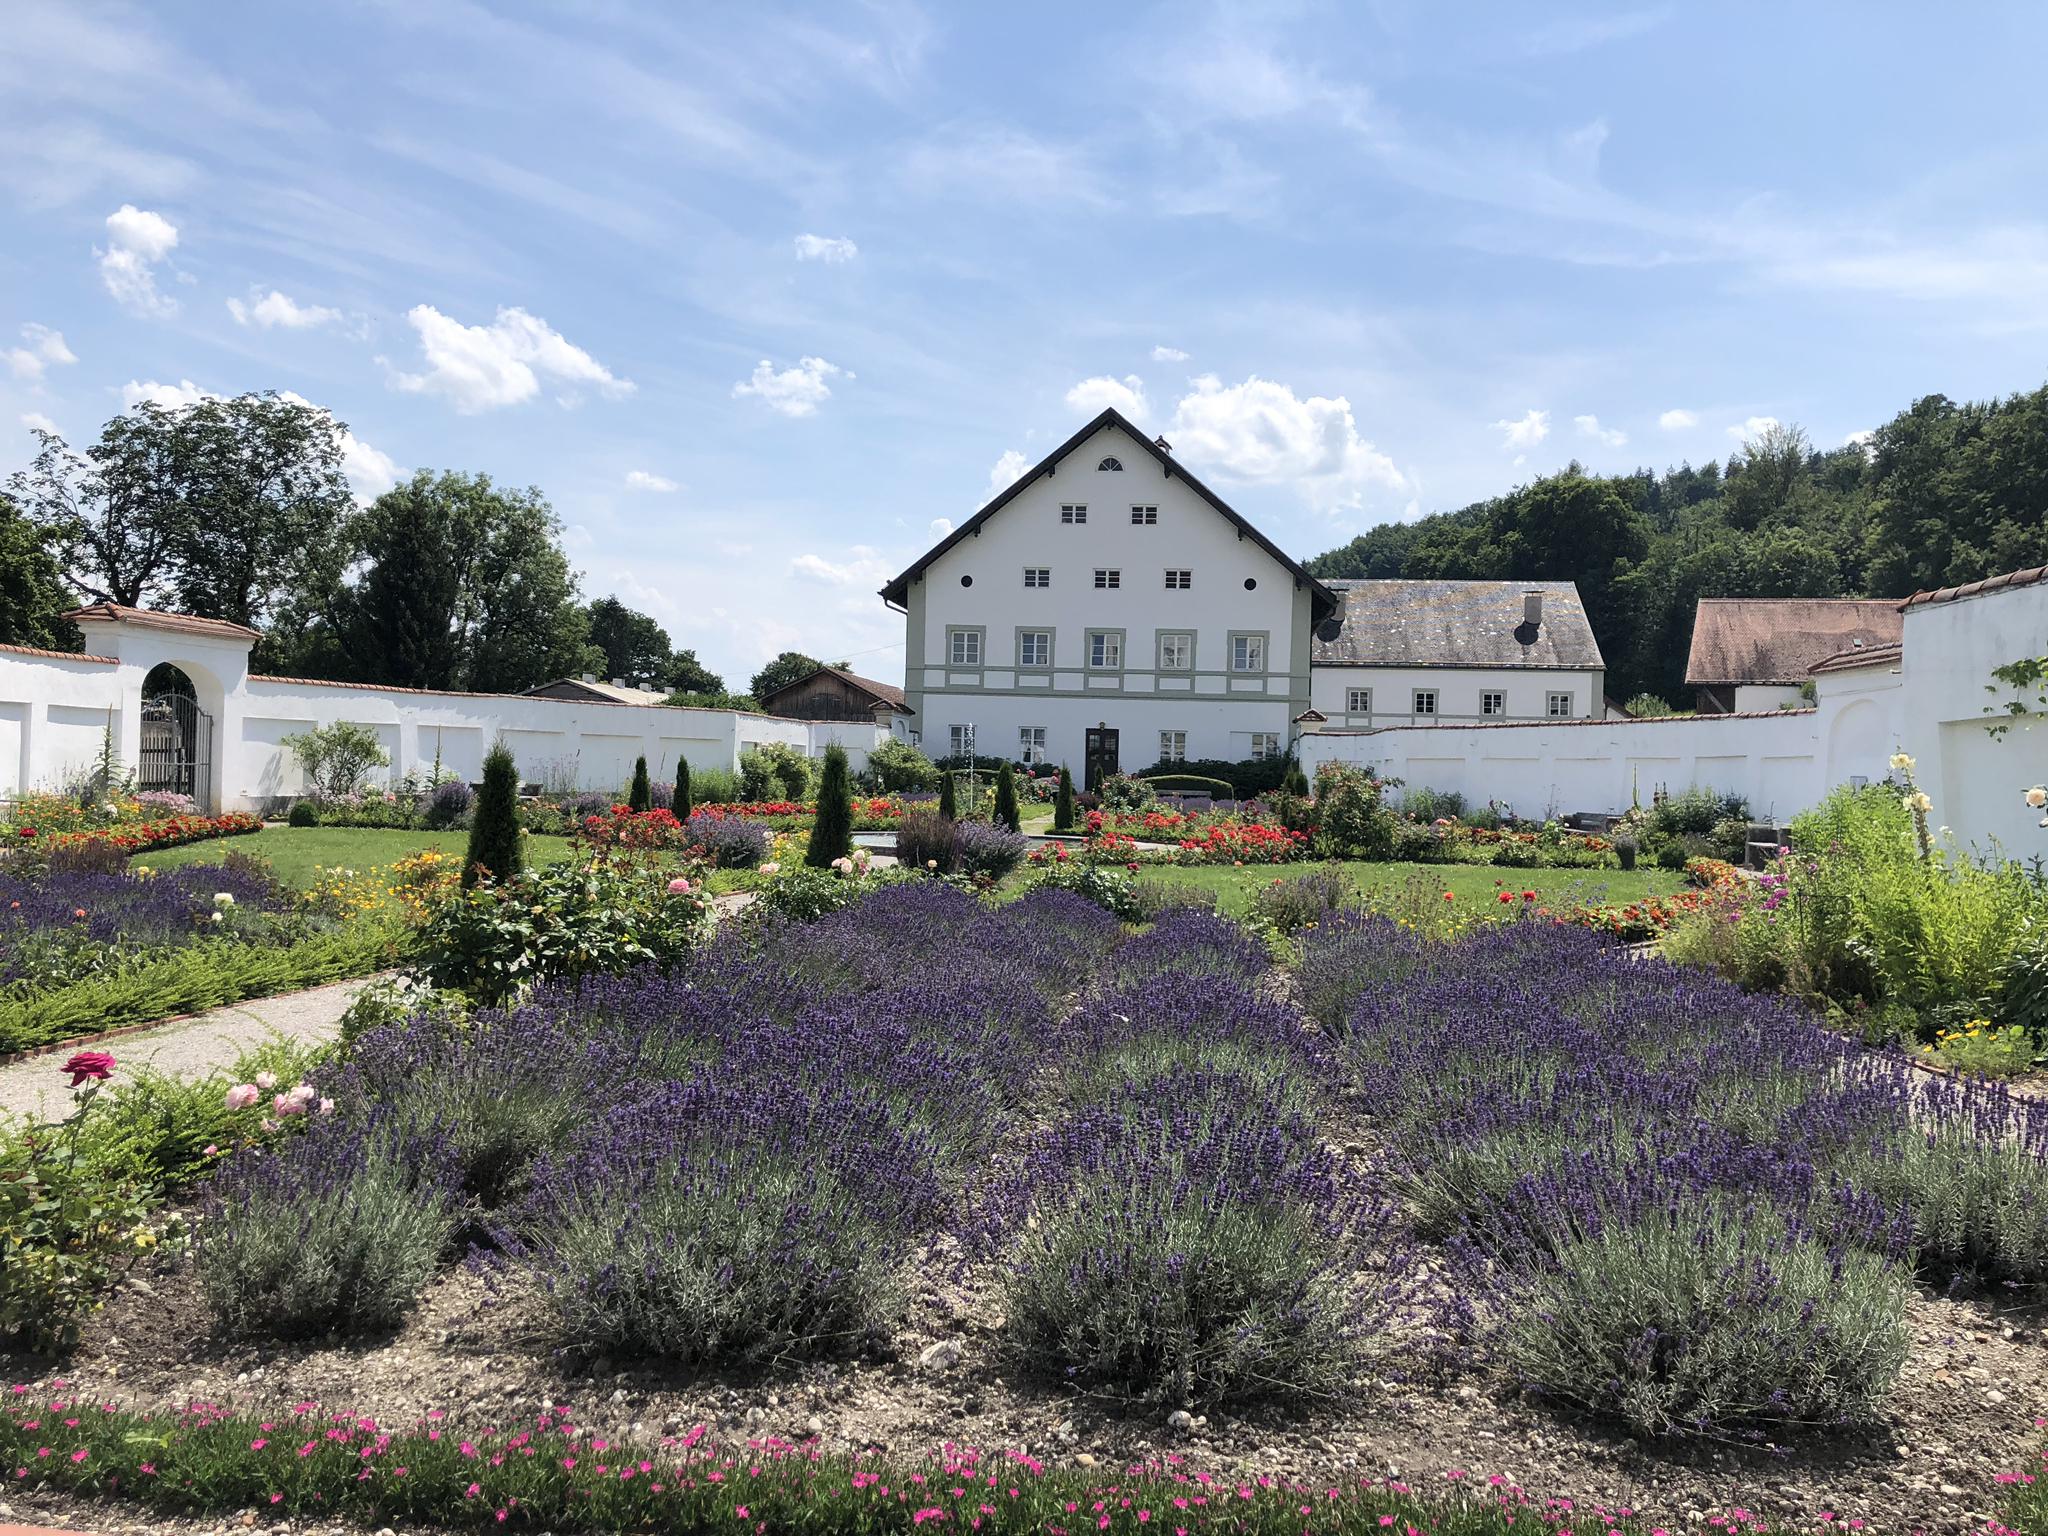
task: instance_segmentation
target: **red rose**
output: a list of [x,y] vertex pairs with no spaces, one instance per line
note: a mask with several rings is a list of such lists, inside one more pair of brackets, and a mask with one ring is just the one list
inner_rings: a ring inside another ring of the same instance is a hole
[[72,1080],[70,1086],[75,1089],[89,1081],[103,1081],[111,1076],[116,1064],[113,1056],[104,1052],[87,1051],[74,1054],[58,1070],[71,1074]]

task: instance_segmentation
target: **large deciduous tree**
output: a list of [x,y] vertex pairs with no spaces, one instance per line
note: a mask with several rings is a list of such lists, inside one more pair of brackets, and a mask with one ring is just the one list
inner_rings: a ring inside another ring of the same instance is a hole
[[59,617],[74,605],[71,592],[65,587],[41,529],[25,518],[9,497],[0,494],[0,643],[60,650],[79,650],[80,638],[74,625]]
[[784,651],[764,666],[752,679],[748,692],[756,699],[764,699],[771,693],[816,671],[821,664],[816,659],[796,651]]
[[588,607],[589,643],[604,654],[604,677],[622,679],[633,686],[653,687],[667,682],[674,663],[668,634],[653,617],[626,607],[616,597],[608,596],[593,600]]

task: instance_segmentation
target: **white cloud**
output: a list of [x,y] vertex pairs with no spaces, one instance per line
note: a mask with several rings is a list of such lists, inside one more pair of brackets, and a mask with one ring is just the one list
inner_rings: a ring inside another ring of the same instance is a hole
[[22,414],[19,419],[21,425],[29,430],[44,432],[53,435],[61,435],[55,421],[46,415],[38,412],[28,412]]
[[[424,303],[409,310],[407,318],[418,333],[428,368],[423,374],[396,373],[392,382],[402,391],[444,394],[461,414],[471,414],[524,402],[539,393],[541,376],[568,386],[589,385],[611,398],[632,394],[637,386],[613,374],[545,322],[520,308],[500,308],[490,326],[466,326]],[[573,395],[559,402],[573,404]]]
[[[360,502],[366,503],[394,487],[406,473],[390,456],[357,438],[353,433],[335,423],[341,456],[341,469]],[[320,412],[333,421],[332,412],[293,391],[280,391],[280,398]]]
[[1549,412],[1532,408],[1521,418],[1514,420],[1500,420],[1493,423],[1494,428],[1503,432],[1503,447],[1513,449],[1531,448],[1549,436]]
[[1348,399],[1318,397],[1298,398],[1289,386],[1252,376],[1241,384],[1226,386],[1212,374],[1193,380],[1193,392],[1181,398],[1168,431],[1179,457],[1244,482],[1294,485],[1310,502],[1323,507],[1356,505],[1369,485],[1401,490],[1408,483],[1391,459],[1359,436]]
[[66,343],[62,333],[35,323],[22,325],[21,334],[27,345],[10,349],[0,355],[7,363],[15,378],[30,383],[40,382],[48,366],[75,364],[77,359]]
[[233,298],[226,300],[226,306],[237,323],[245,326],[254,325],[262,328],[307,329],[341,321],[343,317],[338,309],[317,305],[301,305],[280,291],[274,289],[249,301]]
[[1621,429],[1603,428],[1595,415],[1586,414],[1573,417],[1574,423],[1580,433],[1610,447],[1621,447],[1627,443],[1627,433]]
[[1689,429],[1697,426],[1699,419],[1695,412],[1680,408],[1675,408],[1662,412],[1658,419],[1659,427],[1668,431]]
[[755,396],[775,412],[794,418],[812,416],[819,405],[831,397],[830,379],[837,378],[852,380],[857,376],[819,357],[805,356],[794,367],[777,371],[769,360],[759,361],[750,379],[733,385],[733,398]]
[[955,526],[951,519],[940,517],[931,520],[928,529],[929,534],[935,538],[943,539],[952,533]]
[[887,581],[894,573],[880,557],[878,551],[869,546],[855,545],[848,552],[849,558],[842,562],[833,562],[813,553],[800,554],[790,562],[789,573],[837,586],[849,586],[877,584]]
[[1874,451],[1875,429],[1864,429],[1848,433],[1843,440],[1843,446],[1857,446],[1862,448],[1868,453]]
[[991,499],[1009,488],[1019,478],[1031,468],[1031,462],[1019,451],[1013,449],[1005,451],[991,468],[989,475],[987,495]]
[[1108,376],[1098,376],[1085,379],[1071,388],[1065,395],[1066,404],[1077,411],[1092,414],[1112,406],[1134,422],[1142,423],[1146,420],[1149,410],[1142,382],[1136,375],[1121,380]]
[[671,493],[679,489],[678,482],[658,474],[636,469],[627,473],[625,477],[625,484],[630,490],[654,493]]
[[107,249],[94,248],[104,287],[118,303],[139,313],[167,315],[176,311],[176,301],[157,292],[154,269],[180,242],[177,228],[160,214],[125,204],[105,221],[109,242]]
[[858,245],[851,238],[818,236],[809,232],[795,236],[795,251],[798,261],[821,261],[827,264],[840,264],[853,260],[858,254]]
[[168,410],[178,410],[214,397],[187,378],[174,385],[155,381],[139,382],[132,379],[122,386],[121,393],[124,409],[129,409],[147,400]]
[[1165,362],[1184,362],[1190,359],[1190,354],[1184,350],[1159,344],[1152,349],[1151,356],[1154,361]]
[[1760,437],[1780,425],[1777,418],[1769,416],[1751,416],[1741,423],[1726,427],[1727,435],[1739,442],[1746,442]]

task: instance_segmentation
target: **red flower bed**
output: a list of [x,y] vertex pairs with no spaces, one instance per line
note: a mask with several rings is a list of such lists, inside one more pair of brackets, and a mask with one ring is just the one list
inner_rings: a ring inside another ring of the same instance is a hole
[[[53,834],[42,840],[49,848],[106,843],[132,854],[217,838],[258,832],[263,824],[260,818],[246,813],[232,812],[217,816],[179,816],[156,822],[114,826]],[[20,828],[15,835],[25,840],[37,838],[34,828]]]
[[1306,857],[1310,841],[1309,834],[1272,825],[1250,822],[1217,824],[1181,841],[1182,863],[1279,863]]

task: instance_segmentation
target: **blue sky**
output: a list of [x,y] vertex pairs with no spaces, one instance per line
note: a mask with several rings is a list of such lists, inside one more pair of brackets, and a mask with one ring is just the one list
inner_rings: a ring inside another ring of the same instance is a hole
[[412,467],[478,469],[550,496],[590,595],[616,592],[737,682],[786,645],[899,677],[902,626],[873,593],[882,581],[1105,402],[1134,413],[1284,546],[1309,555],[1378,522],[1461,505],[1577,459],[1601,471],[1725,457],[1751,422],[1775,417],[1833,445],[1931,391],[1972,398],[2041,385],[2048,324],[2048,131],[2035,105],[2048,11],[1894,6],[942,5],[391,4],[131,6],[16,1],[0,52],[0,471],[27,461],[32,421],[85,443],[129,399],[277,387],[324,406],[349,425],[349,469],[365,495]]

